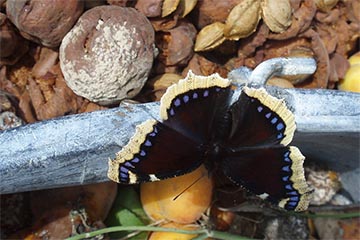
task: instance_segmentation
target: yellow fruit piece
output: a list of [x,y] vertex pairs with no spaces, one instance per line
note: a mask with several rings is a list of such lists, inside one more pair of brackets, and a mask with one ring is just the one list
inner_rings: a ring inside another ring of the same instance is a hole
[[348,59],[349,63],[352,65],[360,64],[360,52],[357,52]]
[[338,88],[341,90],[347,91],[358,92],[360,93],[360,64],[354,64],[356,65],[351,65],[351,66],[346,73],[345,78],[339,83]]
[[191,223],[199,219],[201,215],[209,206],[211,201],[213,185],[212,181],[209,177],[206,168],[201,165],[198,169],[188,174],[181,176],[160,181],[141,184],[140,189],[141,202],[145,211],[150,218],[154,220],[159,220],[166,219],[174,222],[186,224]]
[[[183,234],[172,232],[152,232],[148,240],[164,240],[162,239],[171,240],[189,240],[194,238],[198,235],[187,234]],[[171,223],[167,223],[160,226],[162,227],[169,228],[173,228],[185,230],[196,230],[197,228],[196,226],[192,225],[191,226],[187,225],[180,224],[172,222],[169,222]]]

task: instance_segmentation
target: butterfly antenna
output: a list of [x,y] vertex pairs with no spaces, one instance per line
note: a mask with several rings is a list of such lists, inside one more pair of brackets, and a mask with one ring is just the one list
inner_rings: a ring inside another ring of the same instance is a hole
[[194,185],[201,179],[206,175],[204,174],[203,174],[193,182],[187,187],[183,190],[177,195],[173,198],[173,202],[174,201],[179,197],[186,191]]

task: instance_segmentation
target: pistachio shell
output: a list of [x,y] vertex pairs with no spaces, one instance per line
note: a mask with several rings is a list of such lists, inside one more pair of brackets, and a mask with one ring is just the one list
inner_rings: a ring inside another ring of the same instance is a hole
[[326,12],[332,9],[338,2],[338,0],[315,0],[315,3],[318,9],[324,12]]
[[205,51],[213,49],[218,46],[222,43],[224,42],[225,38],[223,33],[224,31],[225,24],[224,24],[220,22],[216,22],[204,27],[198,34],[196,40],[194,50],[197,51]]
[[237,40],[241,38],[245,38],[255,32],[259,21],[261,17],[260,0],[244,0],[234,7],[231,11],[226,21],[224,30],[224,34],[227,39],[233,40]]
[[269,28],[272,31],[278,33],[284,32],[291,24],[292,22],[292,9],[289,0],[265,0],[261,2],[262,12],[262,17],[265,23]]
[[162,12],[162,17],[165,17],[169,15],[175,11],[179,4],[180,0],[165,0],[163,1]]
[[178,7],[181,8],[181,15],[179,16],[184,17],[193,10],[197,2],[197,0],[180,0],[179,5]]

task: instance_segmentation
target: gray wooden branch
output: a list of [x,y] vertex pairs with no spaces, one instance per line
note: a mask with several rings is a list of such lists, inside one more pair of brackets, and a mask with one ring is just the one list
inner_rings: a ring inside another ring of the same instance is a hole
[[[99,182],[108,181],[106,174],[108,158],[113,158],[115,153],[120,150],[134,133],[136,125],[149,118],[158,118],[159,103],[137,104],[124,104],[117,108],[89,113],[68,116],[26,125],[21,127],[0,132],[0,190],[1,194]],[[306,158],[325,162],[333,169],[340,172],[343,179],[343,183],[355,200],[360,201],[359,186],[359,164],[360,154],[359,150],[360,128],[360,94],[331,90],[320,90],[282,89],[274,87],[267,87],[269,92],[278,97],[283,98],[294,112],[297,125],[297,131],[294,138],[293,145],[299,146]]]

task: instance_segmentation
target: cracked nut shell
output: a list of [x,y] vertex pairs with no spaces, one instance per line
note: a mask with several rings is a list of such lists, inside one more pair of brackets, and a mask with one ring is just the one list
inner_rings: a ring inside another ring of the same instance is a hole
[[62,71],[67,84],[75,93],[101,105],[115,104],[125,98],[131,98],[138,94],[145,83],[152,66],[154,55],[154,31],[150,23],[144,15],[132,8],[125,8],[117,6],[101,6],[90,9],[82,15],[77,23],[74,27],[65,37],[60,47],[60,62]]

